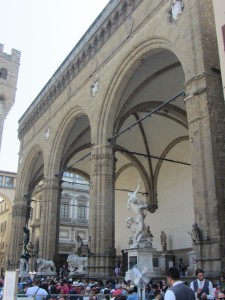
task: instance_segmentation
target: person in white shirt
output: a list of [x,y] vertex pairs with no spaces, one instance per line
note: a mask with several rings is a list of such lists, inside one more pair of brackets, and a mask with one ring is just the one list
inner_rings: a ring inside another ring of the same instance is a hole
[[195,272],[196,277],[197,275],[197,279],[191,282],[190,287],[195,293],[197,299],[214,299],[214,292],[212,282],[209,281],[204,278],[204,272],[202,269],[198,269]]
[[42,300],[44,296],[48,295],[47,291],[39,287],[39,279],[35,278],[33,282],[33,286],[28,288],[26,292],[26,296],[36,296],[35,299],[36,300]]
[[192,289],[191,289],[187,286],[181,281],[180,280],[180,274],[178,269],[173,267],[171,267],[167,272],[167,279],[168,285],[171,287],[166,291],[165,295],[164,300],[195,300],[195,295]]

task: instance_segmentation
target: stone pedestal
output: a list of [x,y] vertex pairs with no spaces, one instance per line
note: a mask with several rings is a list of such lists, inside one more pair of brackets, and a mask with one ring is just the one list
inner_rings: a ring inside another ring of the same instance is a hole
[[188,275],[192,276],[196,275],[194,274],[196,269],[197,269],[196,260],[197,255],[195,250],[191,250],[193,251],[188,252],[188,259],[189,263],[187,264],[189,264],[188,271]]
[[49,275],[49,277],[57,275],[57,273],[53,271],[54,272],[48,271],[41,271],[40,273],[40,271],[36,273],[37,276],[48,277]]
[[160,275],[165,275],[167,270],[169,269],[169,268],[174,266],[174,255],[166,253],[162,253],[159,258],[159,265],[160,271]]
[[129,249],[125,250],[128,252],[128,269],[129,269],[127,273],[136,265],[137,265],[137,268],[141,271],[143,267],[147,267],[148,271],[147,270],[146,276],[151,276],[149,277],[156,276],[156,274],[153,267],[153,260],[154,254],[156,251],[155,249],[151,248],[131,248],[133,249]]
[[[139,299],[145,299],[145,286],[147,282],[152,278],[150,277],[156,276],[156,272],[154,270],[153,265],[153,261],[154,255],[156,252],[156,250],[152,248],[132,248],[126,250],[128,253],[128,266],[129,270],[126,273],[125,280],[131,280],[134,284],[138,286],[138,289]],[[137,268],[139,272],[136,272],[136,275],[132,270],[133,266]],[[142,280],[141,273],[144,273],[145,280]],[[147,270],[143,269],[147,268]],[[138,275],[137,273],[139,273],[139,277]]]

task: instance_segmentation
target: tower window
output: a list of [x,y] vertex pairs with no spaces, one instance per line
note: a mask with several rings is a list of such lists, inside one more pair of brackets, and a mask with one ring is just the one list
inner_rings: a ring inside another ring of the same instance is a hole
[[6,68],[1,68],[0,71],[0,78],[5,79],[6,81],[7,78],[8,72]]

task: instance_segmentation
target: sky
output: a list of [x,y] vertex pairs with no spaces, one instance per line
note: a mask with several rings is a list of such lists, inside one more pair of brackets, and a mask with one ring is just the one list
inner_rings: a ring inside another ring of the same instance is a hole
[[110,0],[0,0],[1,15],[0,22],[0,43],[5,45],[3,52],[10,54],[12,48],[21,51],[21,56],[15,103],[8,115],[5,121],[0,156],[0,170],[17,172],[19,145],[19,141],[17,137],[18,121],[29,106],[65,58],[76,44],[109,1]]

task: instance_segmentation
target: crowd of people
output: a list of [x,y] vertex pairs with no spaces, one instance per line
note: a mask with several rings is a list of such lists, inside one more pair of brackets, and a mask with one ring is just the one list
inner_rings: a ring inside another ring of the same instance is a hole
[[[31,276],[25,283],[20,278],[18,285],[18,297],[31,296],[35,296],[35,300],[40,300],[47,299],[51,300],[55,299],[62,300],[117,300],[136,300],[140,299],[140,290],[138,294],[138,287],[134,285],[131,281],[120,280],[120,278],[107,280],[104,283],[102,280],[94,279],[81,279],[65,277],[60,279],[47,277],[45,278],[40,278]],[[225,277],[221,276],[219,281],[214,283],[204,278],[204,272],[201,268],[196,270],[196,279],[191,282],[189,287],[188,282],[181,281],[179,269],[173,267],[168,270],[166,279],[155,282],[151,280],[145,287],[145,289],[142,293],[142,300],[193,300],[200,299],[225,300]],[[3,294],[4,288],[4,280],[0,280],[0,299]]]

